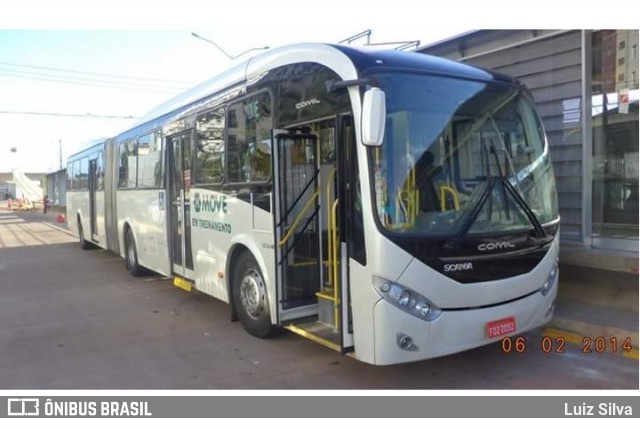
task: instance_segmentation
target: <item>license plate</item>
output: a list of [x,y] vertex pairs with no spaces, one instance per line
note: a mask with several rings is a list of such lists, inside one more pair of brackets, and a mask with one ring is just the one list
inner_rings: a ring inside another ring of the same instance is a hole
[[516,331],[516,321],[514,316],[509,317],[493,321],[486,323],[486,333],[488,338],[493,338],[508,335]]

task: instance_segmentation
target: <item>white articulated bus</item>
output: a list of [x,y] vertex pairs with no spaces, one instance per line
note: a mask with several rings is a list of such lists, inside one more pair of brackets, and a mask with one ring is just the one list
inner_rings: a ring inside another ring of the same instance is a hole
[[68,158],[68,223],[85,248],[96,245],[121,255],[133,276],[148,269],[174,278],[174,284],[189,289],[193,288],[229,303],[231,314],[252,336],[267,337],[279,326],[368,363],[382,365],[426,359],[481,346],[540,326],[551,319],[557,290],[559,217],[554,179],[544,130],[525,87],[507,76],[422,54],[319,44],[300,44],[266,51],[159,107],[127,131]]

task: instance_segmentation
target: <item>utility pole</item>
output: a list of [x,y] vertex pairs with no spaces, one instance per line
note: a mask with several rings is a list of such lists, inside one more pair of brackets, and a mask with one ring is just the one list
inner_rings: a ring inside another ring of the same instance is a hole
[[59,139],[58,141],[59,145],[59,170],[62,170],[63,166],[62,146],[62,142],[60,138]]

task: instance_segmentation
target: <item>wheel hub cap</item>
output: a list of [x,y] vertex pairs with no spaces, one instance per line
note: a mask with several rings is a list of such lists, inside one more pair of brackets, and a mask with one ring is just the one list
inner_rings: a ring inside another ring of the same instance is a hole
[[259,317],[263,312],[264,294],[264,285],[260,276],[257,272],[250,270],[244,277],[241,282],[240,291],[241,302],[248,315],[255,319]]

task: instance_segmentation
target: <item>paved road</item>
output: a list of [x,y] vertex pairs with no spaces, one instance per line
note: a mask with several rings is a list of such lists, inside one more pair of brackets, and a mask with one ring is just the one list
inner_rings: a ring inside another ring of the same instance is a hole
[[14,214],[0,210],[0,389],[399,389],[638,389],[638,361],[607,352],[583,354],[578,346],[566,344],[564,353],[543,353],[540,349],[540,331],[526,335],[527,350],[520,354],[505,354],[497,344],[455,355],[417,363],[383,367],[370,366],[289,333],[267,340],[256,339],[246,334],[239,323],[230,323],[228,306],[200,293],[187,293],[172,286],[169,280],[155,276],[133,278],[125,271],[123,259],[103,250],[82,251],[74,238],[44,222],[41,214]]

